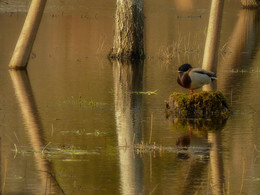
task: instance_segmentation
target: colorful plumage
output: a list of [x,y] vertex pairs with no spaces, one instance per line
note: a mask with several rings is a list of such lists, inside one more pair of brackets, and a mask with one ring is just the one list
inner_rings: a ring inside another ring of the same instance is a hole
[[194,68],[189,64],[184,64],[180,66],[178,70],[178,77],[177,82],[183,87],[191,90],[191,93],[193,93],[193,90],[201,87],[204,85],[211,83],[212,81],[217,79],[216,74],[213,72],[207,71],[203,69],[199,68]]

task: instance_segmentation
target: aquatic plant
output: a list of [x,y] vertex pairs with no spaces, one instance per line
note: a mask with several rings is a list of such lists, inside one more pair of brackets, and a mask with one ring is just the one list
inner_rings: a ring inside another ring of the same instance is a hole
[[200,42],[198,40],[197,42],[198,38],[196,35],[192,38],[191,38],[190,34],[187,36],[179,36],[179,38],[175,41],[172,42],[172,43],[165,46],[160,47],[159,50],[159,59],[164,60],[169,60],[175,58],[177,55],[182,54],[197,54],[201,52],[200,46]]
[[79,147],[73,145],[69,146],[61,146],[63,147],[51,146],[50,148],[51,142],[48,143],[48,144],[43,147],[41,151],[35,151],[30,148],[26,147],[19,147],[14,149],[16,150],[12,150],[15,152],[15,156],[17,156],[17,154],[22,154],[20,155],[25,156],[25,154],[41,154],[43,157],[48,158],[53,158],[59,156],[64,156],[65,159],[69,158],[65,156],[69,155],[81,156],[88,155],[99,155],[99,152],[94,150],[90,150],[82,149]]
[[68,99],[63,101],[64,104],[68,104],[79,105],[81,107],[98,107],[106,105],[106,103],[99,102],[92,99],[88,100],[81,96],[81,95],[77,98],[74,98],[74,96],[72,96]]
[[223,94],[219,91],[211,92],[207,92],[203,91],[201,92],[192,94],[192,95],[181,93],[174,92],[174,93],[170,95],[169,100],[166,104],[166,111],[167,115],[173,114],[174,115],[178,117],[185,118],[205,118],[214,116],[221,117],[228,117],[230,113],[230,110],[227,103],[226,99]]
[[82,128],[84,129],[78,129],[66,131],[60,131],[65,134],[65,133],[68,134],[74,134],[82,136],[82,135],[91,136],[97,136],[95,137],[106,135],[108,134],[108,132],[102,131],[98,129],[94,130],[95,131],[90,131],[86,129]]
[[149,95],[157,95],[157,91],[159,90],[155,90],[153,91],[141,91],[133,92],[131,93],[136,94]]

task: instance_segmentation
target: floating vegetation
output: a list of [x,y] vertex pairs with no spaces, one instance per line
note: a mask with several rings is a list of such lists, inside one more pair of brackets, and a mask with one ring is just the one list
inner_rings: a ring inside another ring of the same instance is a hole
[[21,176],[14,175],[14,179],[17,180],[23,180],[25,179]]
[[50,141],[46,146],[43,147],[41,151],[35,151],[30,148],[26,147],[20,147],[13,150],[15,152],[15,156],[17,156],[17,154],[19,154],[23,156],[33,154],[40,154],[44,157],[49,158],[56,158],[58,157],[64,159],[68,159],[68,155],[70,157],[90,155],[98,155],[101,153],[96,150],[88,150],[82,149],[73,145],[71,146],[56,147],[54,146],[50,147],[51,143]]
[[80,96],[77,98],[74,97],[74,96],[70,96],[72,97],[67,100],[66,100],[62,102],[66,104],[79,105],[81,107],[100,107],[106,105],[106,103],[98,102],[94,100],[90,99],[92,100],[88,100],[84,98],[81,96]]
[[234,69],[228,70],[228,72],[235,73],[241,73],[244,74],[242,73],[256,74],[254,73],[259,74],[260,73],[260,69],[258,67],[255,69],[248,70],[240,69]]
[[260,178],[258,177],[254,177],[251,179],[255,182],[260,182]]
[[51,155],[55,154],[72,155],[98,155],[100,154],[96,151],[92,151],[80,149],[81,148],[71,145],[73,146],[69,146],[60,148],[52,148],[52,150],[48,150],[47,154]]
[[77,129],[77,130],[61,131],[61,133],[66,134],[74,134],[82,136],[82,135],[89,136],[94,136],[98,137],[99,136],[103,136],[108,134],[110,133],[106,132],[98,130],[99,129],[92,131],[94,132],[89,132],[89,130],[83,129]]
[[157,95],[157,91],[159,90],[153,90],[155,91],[150,91],[142,92],[144,91],[137,92],[133,92],[131,93],[136,94],[149,95]]
[[113,88],[109,88],[111,89],[107,92],[112,95],[114,94],[114,89]]
[[167,153],[186,154],[188,154],[192,156],[201,160],[209,159],[209,152],[211,148],[211,146],[210,145],[204,146],[198,147],[200,146],[192,147],[179,147],[167,146],[157,145],[156,143],[152,144],[144,144],[142,141],[142,143],[134,145],[135,152],[140,155],[148,153],[160,153],[158,154]]
[[145,144],[142,141],[141,143],[119,148],[116,146],[112,146],[108,148],[104,148],[104,150],[98,149],[86,150],[88,149],[83,149],[77,146],[72,145],[70,146],[64,146],[60,147],[56,146],[51,146],[50,142],[45,146],[43,147],[41,151],[35,151],[29,147],[23,147],[21,146],[16,149],[12,151],[15,152],[15,155],[27,156],[34,155],[39,155],[48,160],[59,160],[68,162],[75,161],[84,161],[89,159],[85,158],[90,155],[101,155],[101,153],[105,153],[107,155],[116,155],[120,148],[124,150],[130,149],[134,149],[134,152],[138,155],[142,155],[152,153],[154,155],[158,154],[160,157],[162,153],[173,153],[178,155],[183,154],[196,158],[200,160],[204,160],[209,158],[209,152],[211,148],[211,145],[203,146],[191,146],[187,147],[167,146],[158,145],[154,142],[153,144]]

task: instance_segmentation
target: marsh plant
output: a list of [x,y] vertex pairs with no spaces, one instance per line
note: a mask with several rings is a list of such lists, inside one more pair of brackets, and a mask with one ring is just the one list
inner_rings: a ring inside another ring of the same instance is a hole
[[89,100],[85,98],[80,95],[76,98],[77,97],[72,96],[66,100],[63,101],[64,104],[68,104],[77,105],[81,107],[100,107],[105,105],[106,103],[99,102],[92,99]]
[[191,37],[190,33],[188,36],[178,36],[180,37],[176,40],[175,40],[170,44],[163,46],[159,48],[159,59],[164,60],[168,60],[172,59],[177,58],[179,54],[197,54],[201,53],[201,48],[199,40],[197,35],[194,35],[194,37]]
[[77,130],[61,131],[63,134],[73,134],[83,136],[81,135],[90,136],[97,136],[95,137],[106,135],[108,134],[108,132],[102,131],[97,129],[93,131],[90,131],[86,129],[75,129]]

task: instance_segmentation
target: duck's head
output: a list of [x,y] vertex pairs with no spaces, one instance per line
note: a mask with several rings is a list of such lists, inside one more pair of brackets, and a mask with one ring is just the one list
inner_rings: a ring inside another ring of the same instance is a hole
[[180,66],[178,70],[178,72],[185,72],[192,68],[193,67],[189,64],[184,64]]

